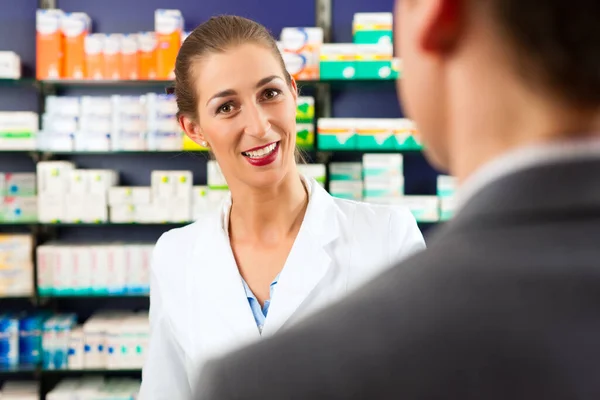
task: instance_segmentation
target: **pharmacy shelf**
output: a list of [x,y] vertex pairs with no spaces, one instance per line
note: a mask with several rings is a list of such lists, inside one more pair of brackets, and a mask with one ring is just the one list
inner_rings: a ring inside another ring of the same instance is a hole
[[4,365],[0,367],[0,376],[15,375],[25,374],[26,375],[34,374],[40,370],[40,368],[34,365],[20,365],[12,366]]
[[0,87],[13,86],[18,86],[22,87],[31,86],[38,86],[38,82],[39,83],[36,79],[32,78],[10,79],[4,78],[0,78]]
[[75,294],[67,295],[39,295],[39,299],[75,299],[84,301],[86,300],[109,299],[118,299],[125,300],[132,299],[141,300],[145,300],[149,299],[149,294],[142,294],[136,293],[138,294],[85,294],[79,295]]
[[142,373],[141,368],[132,368],[130,369],[44,369],[40,370],[41,375],[49,376],[53,375],[64,376],[75,376],[95,374],[106,375],[128,375],[133,374],[137,375]]
[[[169,88],[174,85],[174,81],[170,80],[83,80],[61,79],[52,79],[50,80],[42,80],[38,82],[43,86],[50,87],[64,88],[71,87],[108,87],[112,88],[127,87],[152,87]],[[301,80],[296,83],[300,86],[312,86],[322,84],[344,85],[363,84],[375,84],[380,83],[387,84],[395,82],[395,79],[322,79],[320,80]]]
[[141,368],[111,369],[96,368],[94,369],[44,369],[39,366],[31,365],[19,365],[15,366],[0,366],[0,377],[9,377],[21,375],[30,376],[76,376],[96,374],[103,375],[137,375],[142,373]]

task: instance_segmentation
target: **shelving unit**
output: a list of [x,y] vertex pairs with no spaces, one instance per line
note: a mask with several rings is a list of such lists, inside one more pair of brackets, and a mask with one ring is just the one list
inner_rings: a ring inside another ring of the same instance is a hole
[[[351,20],[353,12],[366,12],[392,11],[394,0],[315,0],[314,5],[301,3],[290,5],[274,0],[265,0],[260,9],[238,0],[224,4],[219,0],[205,1],[201,11],[195,2],[188,0],[152,0],[133,6],[118,0],[95,2],[76,0],[38,0],[39,8],[62,8],[69,12],[86,11],[99,21],[100,31],[117,32],[149,30],[145,24],[130,16],[144,13],[143,20],[151,18],[150,10],[163,7],[181,9],[186,17],[186,26],[189,30],[211,15],[226,13],[241,14],[257,20],[277,34],[283,26],[317,26],[323,28],[325,42],[351,42]],[[52,151],[0,151],[0,172],[34,172],[35,162],[47,160],[71,160],[85,168],[113,168],[126,173],[121,183],[130,186],[148,186],[148,169],[185,169],[194,171],[194,184],[205,184],[207,153],[198,151],[120,151],[116,152]],[[30,27],[32,33],[25,44],[20,36],[12,48],[22,55],[22,61],[30,67],[24,78],[18,80],[0,79],[0,111],[35,111],[42,115],[45,97],[49,95],[141,94],[148,92],[164,93],[174,82],[157,80],[131,81],[51,80],[39,81],[30,77],[35,58],[35,28],[31,23],[20,20],[21,25]],[[301,94],[315,96],[316,118],[402,118],[397,102],[395,80],[352,79],[344,80],[298,81]],[[183,222],[162,224],[120,223],[81,224],[66,223],[46,224],[34,222],[0,223],[0,233],[14,233],[31,232],[40,244],[50,240],[115,240],[133,238],[148,241],[156,240],[162,232],[187,224]],[[82,317],[100,308],[107,306],[147,310],[149,303],[148,295],[64,295],[41,296],[36,294],[11,298],[0,298],[0,311],[38,308],[59,311],[77,311]],[[97,369],[75,370],[44,370],[37,366],[0,369],[0,382],[9,379],[39,379],[41,383],[41,399],[61,378],[89,375],[125,376],[140,377],[140,369],[112,370]],[[419,150],[402,151],[405,158],[406,181],[405,186],[407,194],[435,194],[435,178],[438,173],[427,162]],[[342,161],[360,161],[364,151],[358,150],[321,151],[317,149],[306,152],[309,160],[324,163]],[[1,25],[7,21],[0,15],[0,50],[12,46]],[[19,4],[21,15],[35,19],[35,9],[25,10],[26,5]],[[13,0],[0,0],[0,7],[15,7]],[[367,150],[371,153],[397,153],[397,150]],[[435,223],[419,223],[425,233]],[[113,15],[119,7],[124,7],[120,15]]]

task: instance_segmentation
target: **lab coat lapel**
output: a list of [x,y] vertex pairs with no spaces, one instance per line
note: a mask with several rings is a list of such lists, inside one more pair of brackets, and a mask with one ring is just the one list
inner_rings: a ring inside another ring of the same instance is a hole
[[330,195],[313,180],[310,180],[311,194],[304,220],[276,286],[262,333],[263,337],[273,334],[279,330],[310,295],[315,288],[322,280],[328,271],[332,262],[331,256],[327,253],[327,246],[339,236],[339,229],[335,204]]
[[[221,228],[221,214],[218,212],[206,219],[202,233],[198,236],[192,259],[189,263],[190,274],[191,278],[187,283],[189,294],[198,316],[194,317],[198,322],[195,331],[206,330],[206,323],[211,325],[211,331],[220,332],[225,336],[233,336],[237,338],[240,345],[261,337],[250,308],[230,244],[225,232]],[[208,321],[203,315],[210,316]]]

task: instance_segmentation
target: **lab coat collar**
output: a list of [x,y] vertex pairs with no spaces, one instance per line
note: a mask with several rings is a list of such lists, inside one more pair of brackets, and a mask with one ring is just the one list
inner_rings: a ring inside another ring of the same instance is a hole
[[[196,244],[193,252],[194,256],[187,267],[191,279],[187,284],[188,295],[199,312],[207,307],[217,307],[219,321],[206,321],[206,323],[225,329],[239,338],[239,346],[261,337],[249,305],[227,234],[223,229],[222,208],[196,222],[199,226]],[[309,187],[309,203],[300,229],[279,279],[262,332],[263,338],[279,330],[309,296],[328,271],[332,260],[326,247],[339,236],[338,214],[334,200],[315,180],[301,177]],[[223,201],[223,207],[230,206],[230,198]]]
[[324,277],[330,268],[332,259],[328,251],[328,245],[339,237],[338,213],[332,197],[314,180],[307,180],[311,190],[310,199],[302,225],[280,276],[270,304],[269,312],[262,333],[263,337],[269,336],[282,328],[302,303],[308,299],[315,288]]

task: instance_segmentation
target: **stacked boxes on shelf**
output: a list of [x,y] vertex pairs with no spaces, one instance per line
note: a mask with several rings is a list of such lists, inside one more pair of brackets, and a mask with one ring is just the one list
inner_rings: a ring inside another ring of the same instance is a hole
[[321,118],[318,121],[318,145],[320,150],[403,150],[408,151],[421,150],[422,146],[418,132],[413,121],[406,119],[369,119]]
[[363,170],[362,163],[350,162],[336,163],[334,162],[329,164],[329,191],[332,196],[349,200],[360,201],[363,199],[363,192],[364,188],[363,181]]
[[318,80],[320,75],[319,70],[319,57],[323,44],[323,40],[324,36],[322,28],[314,27],[303,27],[301,28],[287,27],[282,29],[278,46],[287,69],[295,80]]
[[38,197],[38,220],[43,223],[99,223],[108,222],[108,189],[118,184],[118,172],[113,170],[78,170],[73,163],[65,161],[47,161],[37,163]]
[[34,291],[33,284],[34,269],[32,256],[34,245],[34,239],[32,235],[26,234],[0,234],[0,297],[28,296],[33,295]]
[[393,44],[393,17],[392,13],[356,13],[353,17],[353,42],[357,44]]
[[399,71],[399,60],[393,58],[392,31],[393,18],[392,13],[356,13],[353,19],[353,43],[326,43],[321,46],[320,63],[320,78],[324,80],[329,79],[394,79],[398,77]]
[[133,243],[82,244],[48,243],[37,247],[37,271],[38,295],[43,296],[95,295],[144,295],[149,293],[149,267],[153,245]]
[[132,80],[141,79],[154,79],[165,80],[174,78],[175,59],[181,45],[187,34],[184,30],[184,18],[179,10],[156,10],[154,18],[155,30],[151,32],[144,32],[133,34],[122,34],[116,33],[108,34],[92,33],[92,22],[90,17],[83,12],[66,13],[58,9],[37,10],[36,19],[36,77],[41,80],[52,79]]
[[296,120],[297,126],[296,145],[301,149],[308,150],[313,150],[315,146],[315,101],[314,97],[299,96],[297,102]]
[[454,177],[445,175],[439,175],[437,179],[437,194],[440,200],[440,220],[445,221],[449,220],[453,217],[455,210],[455,196],[456,180]]
[[49,151],[172,151],[183,150],[183,135],[176,119],[177,107],[174,95],[160,95],[149,93],[141,96],[122,96],[116,95],[108,97],[95,96],[69,97],[47,96],[46,101],[46,111],[42,118],[42,128],[37,145],[40,150]]
[[37,113],[24,111],[22,112],[0,112],[0,151],[23,150],[36,150],[37,146],[38,128],[39,122]]
[[130,378],[113,378],[107,379],[97,376],[91,376],[82,378],[68,378],[61,381],[46,395],[46,400],[88,399],[101,400],[130,399],[134,399],[138,398],[140,389],[141,381]]
[[193,177],[192,171],[152,171],[151,178],[151,184],[152,202],[149,211],[146,216],[151,219],[141,222],[156,222],[160,223],[171,222],[186,222],[191,221]]
[[42,367],[47,370],[66,369],[138,369],[142,367],[147,349],[149,336],[148,311],[138,313],[106,310],[95,313],[82,325],[77,325],[77,316],[73,314],[60,314],[49,317],[43,324],[42,356]]
[[364,187],[363,194],[365,202],[381,203],[388,204],[393,203],[404,196],[404,181],[403,156],[400,154],[364,154],[362,163],[363,169],[363,179]]
[[[40,387],[39,382],[33,381],[5,381],[0,392],[0,397],[4,400],[39,400],[39,393]],[[48,397],[46,398],[50,400],[54,400]]]
[[0,51],[0,79],[21,79],[21,61],[19,56],[15,52],[9,51]]
[[329,190],[332,196],[357,201],[363,201],[375,204],[402,205],[408,208],[413,214],[418,222],[435,222],[439,220],[439,201],[437,196],[426,196],[406,195],[404,188],[403,157],[401,154],[367,154],[363,155],[363,163],[330,163],[329,168]]
[[41,347],[42,339],[42,331],[43,325],[49,315],[47,312],[36,312],[34,313],[8,313],[0,316],[0,365],[2,368],[29,367],[34,367],[39,365],[42,359]]
[[5,222],[14,223],[37,222],[37,211],[36,178],[35,173],[0,173],[0,223]]
[[326,177],[326,164],[318,164],[298,164],[298,171],[309,179],[314,179],[321,187],[325,187]]

